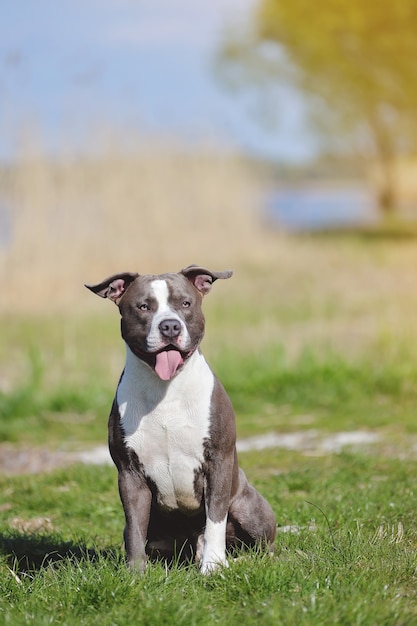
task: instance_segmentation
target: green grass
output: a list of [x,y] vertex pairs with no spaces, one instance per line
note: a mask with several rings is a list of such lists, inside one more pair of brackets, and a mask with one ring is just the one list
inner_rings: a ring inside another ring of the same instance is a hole
[[[372,347],[358,358],[353,359],[331,348],[307,348],[295,358],[289,356],[282,344],[269,345],[262,353],[233,351],[227,348],[219,355],[214,355],[210,362],[231,396],[237,415],[239,436],[243,437],[273,430],[290,431],[296,428],[316,428],[328,431],[366,429],[383,429],[398,433],[399,428],[404,435],[417,433],[415,410],[417,403],[417,362],[414,356],[414,344],[404,345]],[[106,422],[119,374],[102,373],[99,365],[91,369],[83,382],[61,380],[54,384],[46,382],[45,366],[38,351],[33,350],[28,357],[28,374],[24,382],[8,393],[0,393],[0,438],[4,441],[74,448],[105,441],[106,435]],[[124,351],[122,342],[115,339],[114,353],[120,355],[120,372]]]
[[87,444],[103,438],[103,418],[109,410],[114,392],[98,383],[89,381],[83,388],[62,382],[50,389],[44,382],[43,372],[37,352],[33,352],[28,356],[29,372],[24,382],[8,393],[0,392],[0,441],[56,445],[60,442],[65,447],[71,448],[81,441]]
[[[417,428],[415,408],[417,404],[417,365],[412,354],[404,352],[389,360],[381,359],[381,354],[369,354],[354,362],[331,350],[320,354],[307,351],[293,362],[289,362],[281,346],[273,346],[260,357],[241,357],[238,365],[225,359],[219,366],[221,376],[230,394],[239,417],[239,428],[241,433],[250,435],[252,431],[294,431],[294,420],[298,428],[317,428],[330,431],[339,430],[374,429],[401,426],[406,432],[415,433]],[[297,417],[309,415],[305,423]]]
[[[415,479],[417,464],[345,454],[331,457],[310,458],[286,452],[270,451],[262,455],[262,465],[257,454],[242,455],[242,465],[275,508],[280,529],[291,524],[294,532],[279,532],[274,557],[254,552],[229,561],[229,568],[208,578],[200,576],[195,566],[174,566],[169,571],[159,564],[150,564],[143,578],[127,571],[123,561],[121,542],[123,515],[117,499],[115,473],[112,468],[75,467],[43,476],[2,479],[0,583],[0,624],[172,624],[260,623],[265,624],[410,624],[416,621],[416,506]],[[16,520],[28,520],[48,515],[50,530],[31,533],[15,530]]]

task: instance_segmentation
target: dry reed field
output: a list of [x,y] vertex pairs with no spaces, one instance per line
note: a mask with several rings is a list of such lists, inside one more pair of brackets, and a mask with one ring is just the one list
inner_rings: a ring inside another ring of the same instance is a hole
[[158,145],[131,154],[114,146],[105,148],[93,158],[64,157],[56,159],[43,155],[41,151],[22,156],[13,167],[1,170],[0,199],[10,209],[11,235],[9,240],[0,250],[0,278],[14,287],[1,302],[0,310],[29,312],[65,308],[76,305],[84,282],[92,282],[117,271],[135,270],[146,273],[173,271],[193,262],[219,267],[236,264],[264,253],[258,219],[254,215],[257,187],[246,165],[238,157],[221,155],[212,150],[202,150],[197,153]]
[[[14,166],[0,171],[0,197],[11,210],[11,236],[0,248],[0,277],[2,284],[10,287],[0,301],[0,312],[7,317],[59,312],[109,314],[102,303],[88,295],[82,284],[97,281],[117,271],[152,273],[177,270],[193,262],[217,269],[233,269],[235,274],[216,298],[209,298],[205,306],[217,323],[215,352],[229,344],[244,351],[261,351],[272,342],[284,345],[287,354],[296,356],[307,346],[330,346],[349,355],[382,341],[388,336],[396,339],[390,345],[415,338],[417,244],[415,238],[309,237],[292,237],[269,226],[262,216],[262,182],[243,158],[209,149],[192,151],[161,143],[127,150],[117,143],[96,149],[94,158],[48,157],[40,150],[23,155]],[[6,348],[10,342],[3,336]]]

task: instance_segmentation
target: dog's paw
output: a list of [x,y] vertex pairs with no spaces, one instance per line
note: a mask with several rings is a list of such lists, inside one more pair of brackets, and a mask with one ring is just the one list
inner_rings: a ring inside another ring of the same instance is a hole
[[210,575],[221,570],[221,569],[226,568],[229,566],[226,558],[221,560],[217,560],[207,561],[203,560],[201,563],[200,570],[203,575]]
[[127,566],[129,570],[140,575],[144,574],[146,569],[147,569],[148,564],[146,559],[140,558],[142,559],[132,560],[127,560]]

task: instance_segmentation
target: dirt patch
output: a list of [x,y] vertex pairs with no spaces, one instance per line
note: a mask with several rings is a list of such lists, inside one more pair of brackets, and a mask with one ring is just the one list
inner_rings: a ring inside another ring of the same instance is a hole
[[0,473],[5,475],[30,474],[44,472],[68,465],[74,462],[73,455],[60,451],[52,451],[44,448],[22,447],[9,444],[2,444],[0,447]]
[[[325,434],[312,430],[287,433],[269,433],[237,441],[237,451],[242,452],[272,448],[280,448],[302,452],[308,455],[321,455],[339,453],[346,447],[363,449],[381,442],[381,438],[378,433],[366,431],[356,431]],[[113,464],[106,445],[99,446],[83,451],[72,453],[61,451],[53,451],[43,448],[34,448],[13,446],[9,444],[2,444],[0,448],[0,473],[7,475],[30,474],[45,472],[79,462],[87,464]]]
[[16,517],[11,520],[10,524],[11,528],[12,528],[26,534],[33,534],[41,532],[45,532],[49,533],[53,531],[53,526],[50,518],[46,517],[38,517],[26,519],[20,517]]
[[289,433],[270,433],[241,440],[237,442],[237,448],[238,452],[244,452],[254,450],[261,450],[275,447],[315,454],[322,454],[339,453],[346,447],[362,447],[377,443],[381,438],[376,432],[361,431],[339,432],[325,435],[315,430],[308,430]]

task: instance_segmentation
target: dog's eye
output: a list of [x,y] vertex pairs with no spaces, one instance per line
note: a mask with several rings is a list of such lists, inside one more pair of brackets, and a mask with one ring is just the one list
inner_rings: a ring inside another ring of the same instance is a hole
[[143,311],[147,311],[151,309],[150,308],[148,304],[144,303],[143,303],[139,305],[138,304],[138,308]]
[[191,306],[191,302],[187,300],[185,300],[184,302],[183,300],[182,306],[185,308],[189,308]]

